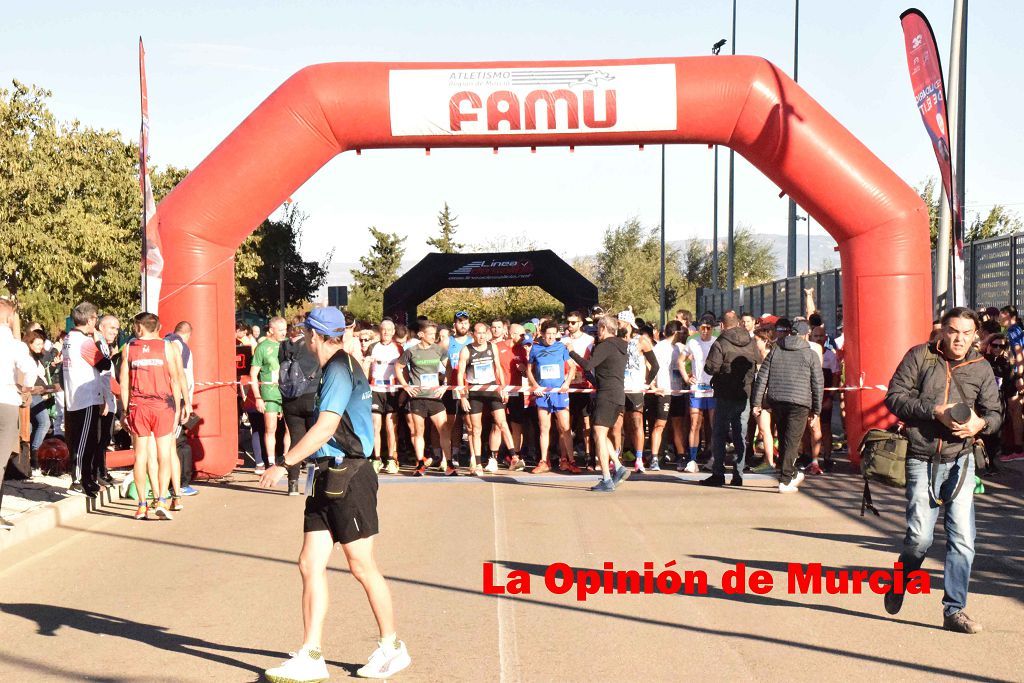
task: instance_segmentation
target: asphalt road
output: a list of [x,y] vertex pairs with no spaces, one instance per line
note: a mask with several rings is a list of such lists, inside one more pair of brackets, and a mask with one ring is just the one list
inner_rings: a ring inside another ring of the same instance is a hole
[[[901,615],[889,618],[876,594],[804,595],[787,591],[787,564],[819,562],[833,569],[891,568],[902,532],[902,499],[891,491],[878,491],[883,517],[859,517],[860,486],[854,476],[825,476],[806,483],[801,494],[779,496],[769,478],[749,478],[747,487],[707,490],[674,473],[631,480],[613,495],[589,493],[593,477],[548,475],[471,479],[382,477],[377,558],[394,594],[400,637],[406,641],[414,662],[396,681],[575,681],[748,680],[897,679],[1022,680],[1017,649],[1024,629],[1024,550],[1022,546],[1021,475],[1011,471],[978,500],[979,545],[967,612],[985,624],[985,634],[966,636],[943,632],[941,627],[942,532],[925,567],[932,573],[932,594],[908,597]],[[302,499],[251,489],[256,477],[241,471],[222,484],[205,484],[173,522],[135,522],[130,504],[116,503],[0,553],[0,681],[253,681],[300,645],[299,576],[294,562],[300,548]],[[584,601],[547,591],[543,577],[548,566],[562,561],[575,569],[641,570],[650,561],[658,573],[673,559],[677,570],[704,571],[710,579],[707,594],[597,594]],[[361,588],[348,574],[340,549],[330,565],[331,601],[324,649],[334,680],[351,676],[375,647],[376,629]],[[766,595],[724,593],[721,575],[738,563],[771,573],[775,585]],[[531,594],[495,596],[483,594],[484,562],[494,562],[496,580],[516,570],[530,577]]]

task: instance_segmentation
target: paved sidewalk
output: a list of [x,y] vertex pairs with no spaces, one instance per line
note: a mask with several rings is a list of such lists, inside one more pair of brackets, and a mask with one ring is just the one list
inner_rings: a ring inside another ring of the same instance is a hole
[[[859,517],[860,479],[850,475],[815,477],[797,495],[778,495],[773,479],[752,477],[743,489],[697,487],[696,477],[664,473],[631,480],[610,496],[586,491],[594,477],[533,476],[381,478],[378,559],[394,593],[400,636],[408,643],[414,662],[396,681],[535,681],[822,680],[1022,680],[1016,650],[1024,632],[1024,586],[1020,471],[1010,471],[978,499],[979,546],[968,611],[986,625],[984,635],[964,636],[941,631],[941,529],[926,568],[932,572],[933,594],[909,597],[900,616],[887,616],[877,595],[790,595],[784,587],[787,562],[819,562],[836,569],[891,567],[902,531],[902,506],[899,492],[879,490],[880,518]],[[173,522],[135,522],[130,501],[114,502],[0,554],[0,680],[252,681],[300,645],[299,578],[294,562],[300,546],[302,499],[253,489],[252,473],[237,473],[221,484],[204,484]],[[544,590],[542,576],[547,565],[564,561],[576,570],[601,568],[606,560],[619,569],[640,569],[650,560],[658,571],[673,559],[679,569],[705,570],[712,581],[708,594],[596,595],[584,602]],[[324,646],[334,679],[344,679],[361,665],[374,647],[375,628],[363,594],[337,551],[330,567],[332,599]],[[766,595],[727,596],[720,587],[721,572],[738,562],[772,573],[777,587]],[[482,564],[494,561],[500,576],[515,568],[532,578],[531,595],[491,597],[482,593]]]

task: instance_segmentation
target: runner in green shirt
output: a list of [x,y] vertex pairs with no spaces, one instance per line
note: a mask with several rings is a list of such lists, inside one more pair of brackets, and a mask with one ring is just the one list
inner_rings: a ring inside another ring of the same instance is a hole
[[281,341],[287,336],[287,322],[282,317],[274,317],[269,321],[267,337],[258,344],[252,358],[250,380],[256,395],[256,406],[258,411],[264,415],[265,445],[263,456],[264,463],[256,463],[256,474],[262,474],[265,466],[272,466],[276,461],[277,432],[279,417],[282,412],[282,397],[277,383],[279,379],[279,349]]

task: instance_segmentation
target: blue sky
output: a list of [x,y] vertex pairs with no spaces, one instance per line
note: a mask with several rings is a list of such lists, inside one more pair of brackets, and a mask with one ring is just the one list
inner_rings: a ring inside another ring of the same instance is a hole
[[[5,9],[4,41],[0,42],[0,84],[15,78],[52,89],[56,115],[137,137],[139,124],[136,48],[139,34],[146,41],[153,163],[193,167],[286,77],[307,64],[335,61],[389,61],[619,58],[702,55],[730,32],[731,1],[691,2],[387,2],[227,2],[186,0],[175,3],[21,3]],[[620,147],[563,149],[505,150],[495,157],[489,150],[371,151],[336,158],[292,195],[310,215],[303,250],[311,259],[336,246],[335,261],[354,261],[369,248],[368,225],[409,235],[408,255],[423,256],[439,208],[446,200],[460,217],[462,240],[471,243],[526,239],[568,257],[596,252],[603,228],[636,215],[649,226],[658,224],[660,208],[660,156],[658,150]],[[838,3],[827,0],[801,2],[800,82],[811,94],[912,186],[937,173],[934,157],[912,100],[898,15],[908,5],[880,0]],[[969,214],[1001,202],[1024,214],[1021,163],[1024,139],[1018,128],[1024,99],[1020,70],[1024,62],[1024,15],[1016,2],[971,3],[969,58],[966,200]],[[674,146],[667,149],[667,235],[670,240],[711,236],[712,153],[704,146]],[[791,71],[793,42],[793,1],[739,0],[736,53],[760,55]],[[736,219],[763,233],[785,233],[787,206],[774,184],[737,156]],[[925,0],[917,4],[932,22],[946,65],[953,0]],[[726,154],[721,167],[722,228],[724,234]]]

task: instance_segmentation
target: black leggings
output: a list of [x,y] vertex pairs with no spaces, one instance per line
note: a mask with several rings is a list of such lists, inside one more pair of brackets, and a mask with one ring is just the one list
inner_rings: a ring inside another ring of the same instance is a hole
[[[289,432],[291,444],[295,445],[315,423],[314,417],[316,406],[315,402],[316,394],[314,392],[292,399],[286,400],[283,404],[284,421]],[[301,463],[288,467],[288,481],[293,482],[298,481]]]

